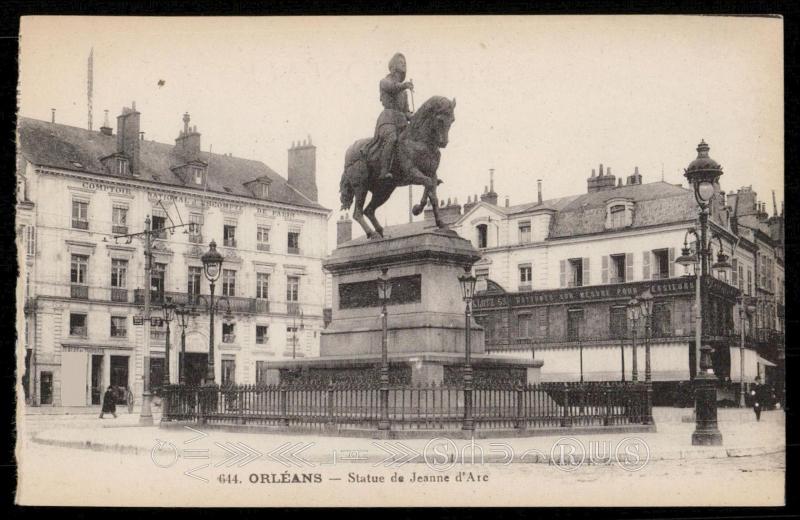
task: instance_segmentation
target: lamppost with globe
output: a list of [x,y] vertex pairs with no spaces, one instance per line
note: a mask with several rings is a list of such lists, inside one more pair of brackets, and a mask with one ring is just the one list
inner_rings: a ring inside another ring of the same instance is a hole
[[461,286],[463,299],[465,303],[465,331],[466,335],[465,346],[465,364],[463,373],[464,389],[464,413],[463,430],[474,430],[474,421],[472,415],[472,392],[473,378],[471,362],[471,302],[474,296],[475,287],[477,279],[471,272],[471,266],[465,266],[465,273],[458,277]]
[[167,385],[171,384],[170,357],[170,344],[171,336],[170,323],[173,319],[176,311],[176,306],[172,301],[172,297],[166,297],[165,302],[162,306],[163,318],[166,325],[165,352],[165,357],[164,380]]
[[[692,438],[692,445],[722,445],[722,436],[717,425],[716,385],[717,379],[714,373],[710,355],[711,347],[702,343],[702,316],[705,298],[704,285],[709,274],[709,266],[711,251],[708,234],[709,207],[718,188],[719,179],[723,174],[721,166],[709,156],[709,146],[702,139],[697,148],[698,156],[685,170],[684,175],[692,187],[699,211],[700,234],[692,230],[697,239],[697,260],[693,259],[690,254],[682,254],[676,263],[687,266],[699,263],[697,313],[698,317],[696,337],[697,347],[700,351],[700,369],[695,378],[695,409],[696,423]],[[727,256],[721,250],[714,268],[726,268]],[[687,245],[681,253],[689,253]]]
[[200,257],[204,267],[204,273],[210,284],[210,291],[209,312],[210,316],[209,335],[209,354],[206,379],[206,384],[211,385],[215,384],[214,340],[215,342],[214,327],[214,321],[215,309],[214,300],[215,282],[219,279],[221,272],[221,268],[224,258],[216,249],[216,243],[213,239],[209,245],[209,250]]
[[382,268],[381,273],[377,280],[378,297],[381,302],[382,333],[381,340],[381,357],[380,380],[380,411],[379,430],[389,430],[390,426],[388,410],[389,392],[389,373],[388,350],[388,336],[387,303],[391,297],[392,285],[391,279],[387,276],[388,268]]
[[178,361],[179,384],[185,384],[186,380],[185,375],[185,357],[186,339],[185,330],[189,323],[189,319],[198,315],[193,305],[189,305],[189,306],[181,304],[176,307],[175,314],[177,318],[178,324],[181,328],[181,349]]

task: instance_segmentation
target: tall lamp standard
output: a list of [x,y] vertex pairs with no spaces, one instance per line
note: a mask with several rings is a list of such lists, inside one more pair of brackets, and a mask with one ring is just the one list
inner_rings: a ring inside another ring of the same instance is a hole
[[162,307],[163,314],[163,318],[166,324],[165,353],[165,360],[164,379],[167,385],[171,384],[170,369],[170,340],[171,338],[170,323],[173,319],[175,314],[176,306],[172,301],[172,297],[166,297],[165,302]]
[[740,389],[739,404],[743,409],[746,405],[745,394],[744,366],[745,364],[745,325],[747,322],[747,316],[755,311],[755,306],[751,305],[748,305],[748,299],[741,292],[736,299],[739,306],[740,326]]
[[186,346],[185,339],[185,330],[188,325],[190,318],[198,315],[193,306],[178,305],[175,310],[175,313],[177,317],[178,324],[181,328],[181,351],[178,360],[179,384],[185,384],[185,350]]
[[389,430],[390,426],[388,411],[389,384],[388,337],[387,304],[391,296],[392,286],[391,279],[387,276],[388,268],[381,268],[381,274],[377,280],[378,297],[381,302],[382,333],[381,340],[381,358],[380,381],[381,408],[380,413],[379,430]]
[[214,343],[215,339],[214,330],[214,317],[215,311],[214,298],[215,282],[219,279],[221,272],[221,268],[224,258],[217,250],[215,241],[212,240],[209,245],[209,250],[200,257],[204,267],[204,273],[210,284],[210,293],[209,312],[210,316],[209,335],[209,355],[207,368],[206,383],[209,385],[213,385],[215,381]]
[[464,266],[465,273],[458,277],[462,290],[462,294],[465,305],[465,330],[466,334],[465,345],[465,363],[463,375],[464,387],[464,413],[463,430],[474,430],[474,423],[472,415],[472,389],[473,379],[471,361],[471,302],[473,298],[477,279],[471,272],[471,266]]
[[643,420],[643,424],[653,424],[652,409],[652,383],[650,342],[652,329],[651,327],[653,308],[653,297],[649,289],[640,294],[639,298],[641,309],[641,315],[645,321],[645,370],[646,400],[645,413]]
[[638,364],[636,340],[637,327],[641,311],[641,306],[636,298],[632,298],[627,305],[628,319],[630,323],[632,346],[632,366],[631,379],[634,383],[638,382]]
[[[709,146],[702,139],[697,148],[698,156],[685,170],[684,176],[693,188],[695,198],[699,208],[700,233],[698,243],[698,251],[700,267],[700,300],[698,304],[698,315],[703,315],[705,295],[704,285],[709,274],[709,262],[711,254],[710,245],[707,239],[708,231],[709,208],[718,186],[718,181],[722,174],[722,167],[715,161],[709,157]],[[696,423],[692,438],[692,445],[722,445],[722,436],[717,425],[716,385],[718,379],[714,374],[710,355],[711,347],[707,345],[697,345],[701,352],[700,371],[695,378],[695,409]],[[696,336],[702,344],[702,328]]]

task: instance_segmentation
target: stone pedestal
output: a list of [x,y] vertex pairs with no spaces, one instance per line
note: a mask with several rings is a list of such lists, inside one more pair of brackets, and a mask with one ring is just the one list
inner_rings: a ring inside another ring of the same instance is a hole
[[[320,358],[269,362],[267,377],[270,384],[289,379],[326,383],[332,380],[377,380],[381,359],[382,320],[376,280],[383,269],[388,269],[386,275],[392,282],[391,297],[387,305],[388,352],[391,384],[461,384],[465,362],[466,324],[465,309],[459,277],[481,257],[472,244],[454,232],[419,223],[387,228],[385,239],[369,240],[364,237],[340,245],[324,263],[324,268],[332,274],[332,319],[328,327],[321,332]],[[542,361],[502,357],[485,354],[484,330],[473,320],[471,324],[471,355],[474,379],[510,379],[523,383],[539,383]]]
[[[357,239],[342,245],[325,261],[324,268],[332,274],[332,322],[321,334],[320,356],[381,354],[381,304],[378,296],[376,280],[384,267],[388,269],[387,275],[392,281],[392,294],[387,307],[388,323],[388,352],[393,353],[455,353],[464,351],[465,325],[464,304],[458,276],[463,275],[465,265],[470,267],[481,257],[470,243],[452,231],[444,231],[431,227],[412,234],[397,233],[380,240]],[[483,329],[472,320],[472,350],[476,355],[484,352]]]

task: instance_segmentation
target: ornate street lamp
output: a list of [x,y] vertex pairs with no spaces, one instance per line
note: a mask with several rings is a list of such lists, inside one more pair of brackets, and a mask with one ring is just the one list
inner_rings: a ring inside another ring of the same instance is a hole
[[176,307],[175,312],[179,326],[181,327],[181,352],[180,352],[178,368],[179,374],[179,384],[185,384],[185,330],[188,325],[190,317],[198,316],[194,306],[188,306],[181,304]]
[[464,266],[465,273],[458,277],[462,290],[462,294],[465,305],[465,330],[466,334],[465,349],[465,363],[463,375],[464,387],[464,413],[463,430],[474,430],[474,423],[472,415],[472,385],[473,381],[471,361],[471,302],[474,296],[475,287],[477,279],[471,272],[471,266]]
[[215,381],[214,356],[214,343],[215,339],[214,332],[214,316],[215,312],[214,297],[215,282],[219,279],[221,272],[221,268],[224,258],[217,250],[215,241],[212,240],[209,245],[209,250],[201,256],[201,260],[203,264],[205,276],[210,283],[210,293],[209,312],[210,316],[209,349],[209,354],[206,379],[206,384],[213,385]]
[[167,385],[171,384],[170,371],[170,340],[171,338],[170,323],[173,319],[175,314],[176,306],[172,301],[172,297],[166,297],[165,302],[162,307],[163,314],[163,318],[166,324],[165,356],[165,360],[164,379]]
[[[697,158],[688,165],[684,174],[694,191],[694,195],[699,207],[700,233],[698,243],[698,252],[700,267],[698,290],[700,296],[698,304],[698,317],[706,309],[703,285],[709,273],[709,263],[711,254],[709,242],[707,238],[708,230],[709,206],[717,190],[718,182],[722,174],[722,167],[708,155],[710,147],[702,140],[697,149]],[[696,336],[701,353],[700,370],[695,379],[695,406],[696,426],[692,438],[692,445],[722,445],[722,437],[717,426],[716,384],[717,379],[713,372],[710,354],[711,346],[702,345],[702,318],[697,324],[699,330]],[[718,258],[717,264],[726,264],[725,258]]]
[[382,309],[381,313],[382,323],[381,356],[380,384],[381,400],[381,415],[378,428],[381,430],[389,430],[390,426],[388,413],[389,379],[388,344],[387,345],[388,335],[387,304],[391,297],[392,285],[391,279],[387,276],[388,268],[381,268],[381,274],[377,280],[377,290]]
[[746,406],[745,395],[744,364],[745,366],[745,325],[748,321],[746,316],[755,312],[755,306],[748,304],[748,298],[741,293],[737,297],[737,303],[739,307],[739,313],[740,319],[739,323],[740,327],[740,393],[739,405],[743,408]]
[[627,316],[630,323],[632,346],[632,368],[631,379],[634,383],[638,381],[638,364],[636,340],[637,327],[639,318],[641,313],[641,306],[636,298],[632,298],[627,305]]
[[652,411],[652,383],[650,343],[652,331],[653,297],[651,291],[647,288],[639,297],[641,315],[645,321],[645,372],[646,394],[647,399],[643,421],[644,424],[653,424]]

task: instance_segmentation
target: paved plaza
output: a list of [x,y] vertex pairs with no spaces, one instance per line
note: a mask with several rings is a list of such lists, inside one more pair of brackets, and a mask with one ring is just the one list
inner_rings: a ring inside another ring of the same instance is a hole
[[[507,439],[449,440],[445,433],[434,439],[383,440],[282,433],[239,433],[217,429],[141,427],[136,414],[120,413],[117,419],[100,419],[89,413],[65,415],[27,414],[20,446],[20,501],[34,504],[52,497],[52,490],[64,490],[63,500],[90,503],[98,497],[67,495],[84,477],[88,487],[101,473],[115,504],[143,504],[141,500],[179,504],[199,500],[208,505],[223,505],[233,496],[237,504],[289,503],[298,486],[269,486],[302,475],[327,482],[326,493],[341,491],[350,505],[390,504],[396,488],[381,486],[401,477],[418,491],[417,499],[423,501],[460,495],[445,492],[449,486],[473,487],[466,500],[478,500],[479,490],[501,486],[511,505],[558,505],[597,504],[608,485],[636,485],[636,494],[614,497],[614,505],[724,504],[775,505],[783,504],[785,468],[785,417],[782,411],[765,412],[758,423],[749,409],[721,409],[719,426],[725,440],[722,447],[691,447],[691,409],[654,409],[658,433],[582,435],[574,430],[560,437],[551,436]],[[547,482],[553,492],[543,493],[513,485],[519,481]],[[348,488],[359,492],[349,497],[347,485],[356,483],[368,485],[375,492],[365,493],[363,486]],[[248,491],[258,487],[271,492],[268,498]],[[109,505],[108,497],[96,503]],[[559,490],[573,490],[566,497]],[[81,471],[74,471],[78,459]]]

